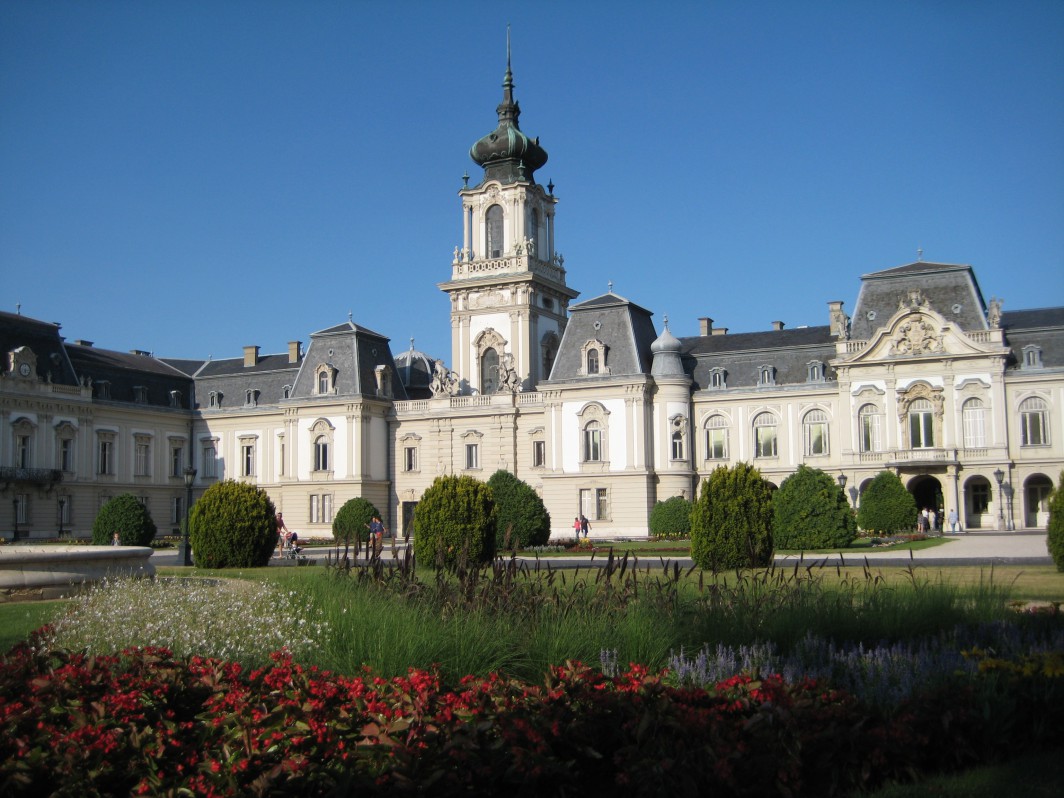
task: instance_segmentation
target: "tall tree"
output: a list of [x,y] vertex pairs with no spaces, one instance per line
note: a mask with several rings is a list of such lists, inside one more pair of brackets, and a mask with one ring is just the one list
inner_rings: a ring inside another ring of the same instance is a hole
[[856,538],[856,524],[853,513],[843,490],[833,478],[822,470],[808,467],[803,464],[792,475],[785,479],[773,496],[773,537],[776,547],[782,549],[809,549],[846,547]]
[[508,471],[500,469],[488,479],[496,509],[496,519],[495,550],[500,551],[507,548],[518,549],[546,544],[550,536],[550,517],[541,498],[532,487]]
[[731,467],[718,466],[702,484],[700,496],[693,506],[691,516],[691,555],[695,563],[704,569],[720,570],[734,568],[766,566],[771,562],[773,550],[772,526],[771,487],[761,476],[757,469],[747,463],[738,463]]
[[889,535],[913,528],[916,522],[917,509],[915,499],[905,488],[900,479],[894,472],[885,470],[878,473],[861,495],[857,518],[858,525],[865,531]]

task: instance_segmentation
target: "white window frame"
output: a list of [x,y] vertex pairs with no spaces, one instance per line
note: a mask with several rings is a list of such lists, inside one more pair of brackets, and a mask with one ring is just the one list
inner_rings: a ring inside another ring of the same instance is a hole
[[777,417],[771,411],[763,411],[756,416],[753,421],[754,455],[755,459],[772,459],[778,457],[779,440],[778,429],[779,425]]
[[704,427],[706,449],[705,460],[727,460],[729,447],[729,423],[727,418],[720,414],[716,414],[707,419]]
[[[804,452],[807,457],[815,457],[826,456],[830,454],[829,437],[829,421],[827,413],[821,409],[817,408],[808,411],[803,417],[803,430]],[[819,451],[817,445],[819,440]]]
[[934,408],[930,400],[922,398],[913,401],[908,408],[907,421],[909,446],[911,450],[922,450],[935,448],[935,427]]
[[875,404],[867,403],[860,407],[858,413],[858,431],[859,449],[861,453],[873,453],[882,451],[882,414],[880,410]]
[[1048,403],[1040,397],[1032,396],[1023,400],[1019,405],[1020,429],[1020,447],[1041,447],[1050,445],[1049,411]]
[[965,449],[982,449],[986,447],[985,421],[986,409],[981,398],[973,397],[963,402],[962,409],[963,442]]

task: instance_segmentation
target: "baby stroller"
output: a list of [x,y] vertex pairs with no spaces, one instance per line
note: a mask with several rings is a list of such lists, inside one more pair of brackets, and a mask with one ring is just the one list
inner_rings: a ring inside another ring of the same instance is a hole
[[285,536],[282,548],[281,559],[304,560],[307,558],[303,554],[303,549],[298,543],[298,533],[293,531]]

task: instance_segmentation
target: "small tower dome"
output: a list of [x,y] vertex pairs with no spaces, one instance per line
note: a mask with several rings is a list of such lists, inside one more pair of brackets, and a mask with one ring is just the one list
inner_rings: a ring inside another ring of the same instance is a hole
[[414,349],[414,340],[411,339],[410,349],[401,353],[394,358],[395,371],[411,399],[429,398],[431,394],[429,387],[434,372],[435,359],[418,350]]
[[655,376],[681,377],[685,375],[680,355],[682,344],[669,330],[667,317],[663,331],[651,345],[653,360],[651,374]]

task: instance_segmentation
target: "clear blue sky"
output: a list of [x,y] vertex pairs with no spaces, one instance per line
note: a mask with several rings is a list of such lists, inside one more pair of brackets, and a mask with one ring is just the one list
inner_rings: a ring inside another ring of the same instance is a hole
[[450,360],[449,302],[435,285],[447,279],[462,225],[457,195],[464,171],[480,180],[467,148],[494,128],[505,66],[507,22],[512,24],[513,69],[523,131],[539,138],[551,158],[536,178],[557,185],[557,249],[564,254],[569,282],[587,300],[608,287],[664,317],[676,335],[696,335],[700,315],[736,332],[768,329],[777,318],[789,326],[827,324],[829,300],[843,300],[852,312],[861,274],[923,259],[974,265],[986,298],[1002,296],[1005,310],[1064,304],[1064,1],[956,2],[478,2],[7,2],[0,6],[0,309],[62,323],[67,339],[86,338],[105,348],[149,350],[166,357],[239,357],[249,343],[271,353],[348,318],[390,336],[396,354],[410,345]]

